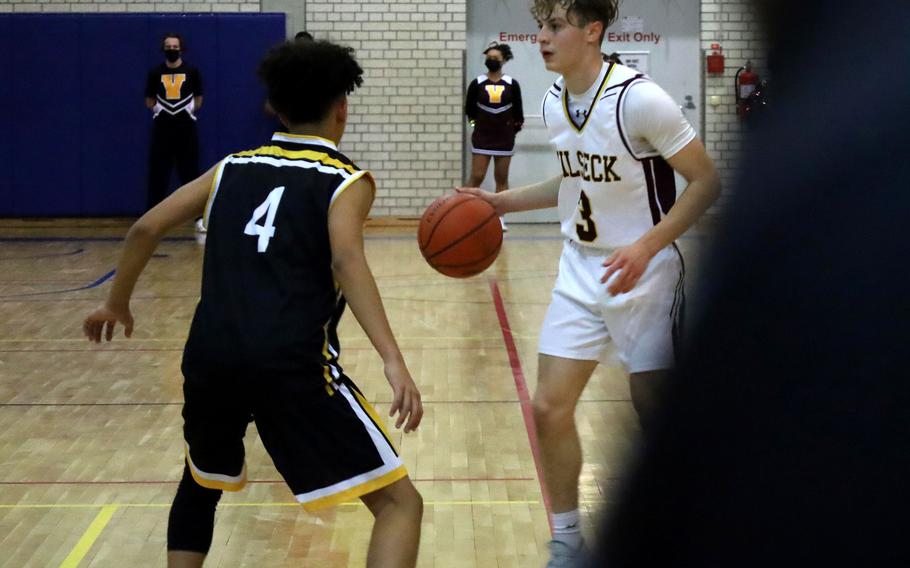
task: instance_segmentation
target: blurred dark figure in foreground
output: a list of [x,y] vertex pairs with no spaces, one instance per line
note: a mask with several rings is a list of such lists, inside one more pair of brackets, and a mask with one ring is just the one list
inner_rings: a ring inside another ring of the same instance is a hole
[[[804,2],[757,2],[765,13],[774,46],[771,65],[776,97],[749,140],[732,204],[703,271],[700,306],[686,343],[688,349],[664,405],[663,422],[648,437],[641,458],[614,503],[589,566],[628,567],[908,566],[907,518],[910,513],[910,382],[907,362],[910,351],[910,222],[910,75],[901,72],[910,55],[910,3],[870,0],[856,13],[842,3],[808,0]],[[848,29],[851,37],[864,38],[868,58],[856,65],[855,46],[843,38]]]
[[769,88],[768,81],[762,80],[754,91],[744,101],[745,115],[744,119],[750,124],[755,125],[759,124],[763,121],[769,102]]

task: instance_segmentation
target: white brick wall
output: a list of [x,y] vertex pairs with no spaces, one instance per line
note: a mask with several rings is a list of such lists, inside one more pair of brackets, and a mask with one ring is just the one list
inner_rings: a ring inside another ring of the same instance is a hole
[[[722,46],[725,57],[725,71],[722,76],[705,74],[705,88],[703,106],[705,110],[705,123],[704,140],[710,155],[714,158],[723,178],[725,190],[730,190],[741,153],[741,141],[743,137],[743,126],[735,114],[734,79],[737,70],[749,60],[753,62],[753,70],[763,78],[767,77],[766,62],[767,44],[761,33],[752,0],[701,0],[701,47],[709,51],[712,43],[718,43]],[[713,95],[720,98],[720,106],[712,106],[708,103]],[[723,206],[724,200],[718,205]]]
[[[466,0],[306,0],[306,29],[318,37],[349,45],[357,50],[357,56],[365,70],[365,85],[352,96],[350,124],[341,148],[362,166],[375,172],[379,185],[373,216],[418,216],[429,202],[461,181],[462,131],[462,79],[466,29]],[[704,49],[716,42],[723,45],[727,69],[722,77],[705,76],[704,102],[705,120],[704,140],[729,189],[741,151],[742,128],[733,111],[733,78],[737,69],[749,58],[760,75],[765,76],[765,43],[758,31],[751,0],[701,0],[701,42]],[[220,2],[125,0],[0,0],[0,12],[105,12],[158,11],[163,12],[260,11],[261,1]],[[710,106],[709,98],[720,96],[720,106]]]
[[260,12],[260,0],[238,0],[234,2],[195,2],[140,0],[68,0],[64,2],[60,0],[0,0],[0,13],[7,12],[21,13],[26,12],[60,13],[69,12],[192,12]]
[[364,86],[352,95],[349,125],[341,149],[362,167],[372,170],[378,181],[378,192],[372,216],[414,217],[420,215],[427,204],[461,182],[462,146],[462,74],[466,27],[465,0],[308,0],[306,12],[306,29],[321,39],[327,39],[353,47],[364,70]]

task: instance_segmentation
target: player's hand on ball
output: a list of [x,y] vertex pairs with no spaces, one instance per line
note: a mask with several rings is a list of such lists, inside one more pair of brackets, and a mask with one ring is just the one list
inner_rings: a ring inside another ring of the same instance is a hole
[[498,215],[502,216],[505,212],[501,210],[500,206],[501,200],[501,193],[489,192],[479,188],[473,187],[455,187],[456,192],[461,193],[469,194],[484,200],[492,206]]
[[615,273],[620,272],[608,286],[607,290],[613,296],[631,291],[645,271],[653,255],[645,246],[639,243],[635,243],[617,250],[604,261],[603,266],[607,269],[599,282],[606,284]]
[[95,310],[85,318],[83,325],[83,333],[89,340],[99,344],[103,336],[108,341],[112,340],[116,323],[119,322],[124,326],[124,333],[127,338],[131,337],[134,321],[128,306],[122,308],[114,307],[105,304]]
[[406,366],[402,360],[391,363],[386,363],[384,369],[386,377],[393,391],[393,402],[390,409],[389,416],[391,417],[398,413],[395,427],[400,429],[404,424],[404,432],[408,433],[416,429],[420,424],[423,414],[423,408],[420,394]]

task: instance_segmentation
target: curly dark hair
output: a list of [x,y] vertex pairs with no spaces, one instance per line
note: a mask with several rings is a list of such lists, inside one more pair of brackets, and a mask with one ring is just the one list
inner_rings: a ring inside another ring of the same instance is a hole
[[494,50],[498,50],[502,55],[504,61],[510,61],[513,57],[513,53],[509,45],[504,43],[498,43],[494,41],[490,43],[488,47],[482,52],[485,56],[489,51]]
[[531,11],[533,17],[538,20],[545,20],[549,18],[556,6],[562,6],[565,10],[570,23],[577,26],[582,26],[595,21],[603,22],[604,30],[616,21],[618,17],[620,0],[533,0]]
[[272,48],[259,65],[258,75],[267,87],[268,101],[273,109],[293,124],[316,123],[325,118],[333,103],[341,97],[351,93],[362,84],[362,69],[355,59],[353,49],[322,40],[302,43],[287,42]]

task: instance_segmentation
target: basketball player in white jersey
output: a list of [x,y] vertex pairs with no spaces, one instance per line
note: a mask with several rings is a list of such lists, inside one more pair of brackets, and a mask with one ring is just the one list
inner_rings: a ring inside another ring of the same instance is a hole
[[[617,17],[619,0],[532,0],[532,13],[540,25],[539,46],[547,69],[562,75],[544,96],[542,113],[563,174],[543,183],[493,194],[474,188],[459,188],[489,201],[500,214],[558,206],[562,232],[566,240],[551,301],[541,332],[539,348],[539,377],[533,403],[546,489],[551,499],[553,535],[549,567],[572,566],[583,553],[578,506],[578,480],[583,458],[573,415],[582,392],[611,340],[629,374],[633,404],[647,430],[661,384],[674,364],[674,351],[683,304],[683,261],[674,243],[719,196],[720,186],[716,168],[675,102],[661,88],[634,70],[602,59],[601,46],[605,30]],[[677,199],[674,170],[687,180],[687,186]]]

